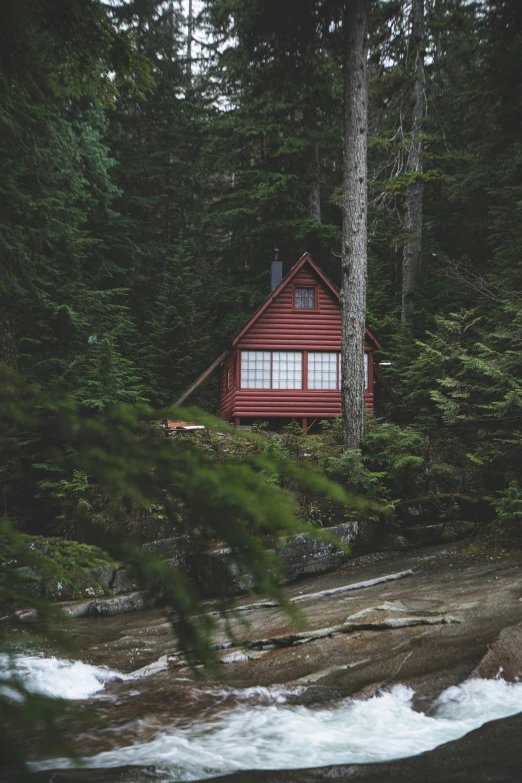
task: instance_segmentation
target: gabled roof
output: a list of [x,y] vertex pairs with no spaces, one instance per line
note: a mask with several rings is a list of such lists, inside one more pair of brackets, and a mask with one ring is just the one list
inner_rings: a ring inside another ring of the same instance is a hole
[[[293,278],[305,264],[309,265],[315,273],[329,290],[338,302],[339,296],[339,291],[336,286],[332,283],[315,263],[312,259],[310,255],[306,252],[292,268],[288,274],[283,278],[281,282],[260,306],[242,329],[235,337],[232,342],[232,346],[236,345],[238,341],[261,315],[271,303],[274,299]],[[227,357],[231,349],[226,349],[199,377],[169,408],[182,405],[189,396],[201,386]],[[379,343],[366,326],[365,329],[366,336],[374,345],[378,349],[381,347]]]
[[[260,306],[241,330],[234,338],[231,346],[235,346],[239,340],[250,328],[258,319],[274,300],[277,296],[291,281],[295,276],[305,265],[309,265],[313,271],[330,291],[336,300],[339,301],[339,290],[327,277],[324,273],[315,263],[307,251],[299,260],[282,280],[280,284],[272,291],[265,301]],[[381,348],[380,344],[370,331],[365,327],[366,336],[374,344],[376,348]]]

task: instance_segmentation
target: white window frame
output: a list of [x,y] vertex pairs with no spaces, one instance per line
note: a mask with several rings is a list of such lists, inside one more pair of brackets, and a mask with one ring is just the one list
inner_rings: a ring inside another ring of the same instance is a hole
[[271,389],[271,351],[247,351],[241,351],[241,389]]
[[287,389],[294,390],[303,388],[303,351],[274,351],[272,354],[272,378],[271,389]]
[[[340,389],[340,378],[339,353],[334,351],[308,351],[308,358],[307,387],[310,391],[324,390],[329,390],[334,391]],[[328,371],[324,374],[329,376],[325,379],[321,372],[323,366]]]
[[240,383],[240,389],[266,389],[289,390],[303,390],[303,351],[250,351],[242,350],[240,354],[241,360]]

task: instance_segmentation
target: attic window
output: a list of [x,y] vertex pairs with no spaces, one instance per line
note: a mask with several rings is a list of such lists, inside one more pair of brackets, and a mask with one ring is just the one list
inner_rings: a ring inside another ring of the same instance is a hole
[[316,308],[316,287],[313,286],[309,287],[300,287],[296,286],[294,290],[294,309],[315,310]]

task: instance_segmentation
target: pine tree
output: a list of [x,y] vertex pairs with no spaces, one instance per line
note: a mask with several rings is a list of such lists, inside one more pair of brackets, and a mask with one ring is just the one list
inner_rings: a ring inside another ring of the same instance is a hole
[[409,59],[414,62],[414,71],[411,102],[412,102],[411,142],[408,152],[407,171],[411,178],[406,191],[406,227],[409,237],[403,249],[402,304],[402,321],[412,321],[415,289],[420,275],[422,243],[423,213],[423,184],[421,176],[423,170],[422,151],[423,153],[422,127],[425,111],[424,41],[425,35],[424,0],[412,0],[411,29]]
[[153,63],[154,90],[144,97],[123,90],[109,116],[108,142],[117,162],[113,175],[121,191],[117,204],[124,227],[124,241],[118,252],[126,256],[129,269],[126,284],[129,289],[129,306],[137,331],[130,351],[152,401],[167,403],[203,368],[210,349],[204,334],[209,325],[205,317],[205,292],[202,285],[204,271],[202,211],[203,183],[199,169],[201,148],[204,143],[206,110],[203,96],[194,76],[188,91],[184,51],[186,44],[181,10],[178,4],[149,0],[119,4],[112,9],[118,24],[133,30],[138,50]]
[[368,45],[368,0],[347,0],[343,22],[345,39],[344,68],[345,91],[344,96],[344,117],[343,231],[341,309],[341,351],[343,436],[346,449],[357,449],[363,436],[364,416],[364,338],[366,307],[367,256],[367,184],[368,82],[367,67]]
[[[1,359],[16,365],[23,374],[43,385],[67,381],[81,396],[81,380],[72,370],[77,358],[85,353],[95,329],[100,339],[112,339],[120,324],[121,304],[124,275],[111,256],[110,246],[118,217],[112,209],[117,190],[110,178],[112,163],[102,139],[104,122],[100,100],[111,100],[116,84],[126,83],[130,90],[146,82],[143,61],[133,55],[128,34],[115,31],[104,7],[95,0],[83,4],[80,20],[76,0],[64,0],[55,4],[35,4],[22,0],[8,14],[5,45],[1,55],[1,164],[0,249]],[[132,86],[126,75],[135,67],[139,82]],[[108,72],[117,67],[115,78]]]
[[213,207],[215,234],[219,240],[218,253],[231,277],[229,285],[241,290],[242,319],[249,314],[252,284],[257,287],[257,303],[266,293],[273,248],[278,246],[281,258],[290,264],[306,250],[330,273],[339,278],[334,251],[340,239],[340,209],[333,192],[340,187],[339,157],[342,152],[340,132],[342,87],[338,57],[333,52],[336,26],[332,6],[319,0],[278,4],[271,0],[257,0],[253,3],[236,0],[232,3],[213,0],[206,4],[206,17],[214,36],[227,39],[227,45],[216,52],[211,73],[220,92],[226,96],[226,103],[216,115],[210,131],[213,137],[209,162],[216,174]]

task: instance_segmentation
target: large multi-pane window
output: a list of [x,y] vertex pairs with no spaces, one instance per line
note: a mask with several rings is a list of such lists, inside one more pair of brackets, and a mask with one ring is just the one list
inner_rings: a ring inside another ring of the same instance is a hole
[[[332,352],[308,352],[308,389],[339,389],[341,385],[340,354]],[[364,352],[365,389],[368,389],[369,385],[368,353]]]
[[287,351],[283,352],[249,351],[241,351],[241,388],[251,388],[302,389],[302,352]]
[[241,356],[241,388],[271,388],[271,353],[267,351],[242,351]]
[[272,388],[277,389],[302,389],[302,352],[273,352]]
[[[303,389],[303,353],[299,351],[241,351],[241,388],[246,389]],[[310,390],[335,390],[340,388],[341,382],[340,353],[336,352],[307,352],[307,358],[308,370],[306,378],[306,388]],[[364,352],[365,389],[369,384],[368,353]]]
[[338,377],[339,354],[335,352],[308,352],[308,389],[335,389],[339,388]]

